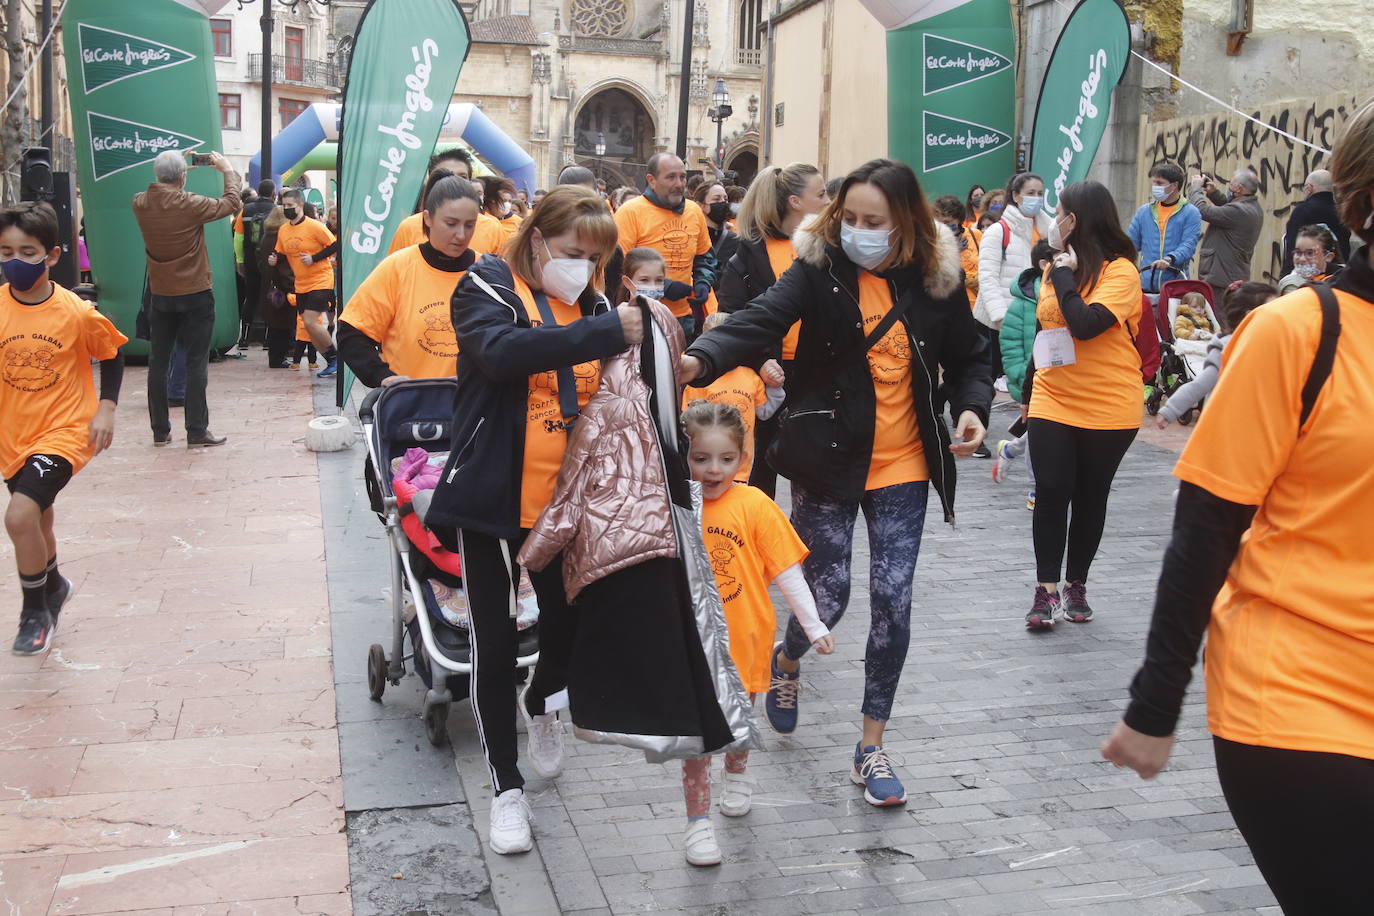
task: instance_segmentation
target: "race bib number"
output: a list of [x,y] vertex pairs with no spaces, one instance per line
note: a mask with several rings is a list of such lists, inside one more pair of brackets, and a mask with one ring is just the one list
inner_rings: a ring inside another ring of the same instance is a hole
[[1075,364],[1076,358],[1074,341],[1070,331],[1067,327],[1040,330],[1036,335],[1033,348],[1033,357],[1036,368],[1062,367]]

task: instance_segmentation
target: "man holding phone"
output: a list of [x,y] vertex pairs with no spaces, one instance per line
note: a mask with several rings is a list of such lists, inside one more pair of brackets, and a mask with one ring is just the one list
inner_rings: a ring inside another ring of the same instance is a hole
[[166,150],[152,163],[156,180],[133,198],[132,208],[145,242],[149,294],[148,317],[151,334],[148,379],[148,406],[154,446],[164,446],[172,442],[167,397],[167,371],[173,348],[178,342],[186,351],[185,427],[188,447],[222,445],[226,440],[209,432],[207,396],[208,360],[215,317],[212,276],[203,231],[204,224],[235,215],[240,208],[240,179],[220,153],[194,154],[190,164],[207,166],[223,173],[223,196],[211,199],[185,190],[188,161],[185,151]]
[[1258,177],[1253,170],[1243,167],[1236,170],[1224,193],[1218,187],[1212,176],[1200,172],[1192,176],[1190,183],[1189,201],[1200,213],[1208,228],[1201,245],[1199,263],[1199,277],[1213,288],[1213,302],[1218,305],[1223,301],[1226,290],[1232,282],[1250,280],[1252,256],[1262,228],[1264,214],[1257,197]]

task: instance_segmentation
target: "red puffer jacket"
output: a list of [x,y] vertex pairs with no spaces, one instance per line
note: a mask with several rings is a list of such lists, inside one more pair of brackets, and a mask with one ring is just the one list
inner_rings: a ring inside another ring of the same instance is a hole
[[[568,601],[574,600],[583,587],[610,574],[653,558],[677,556],[677,546],[663,458],[653,417],[649,411],[650,390],[640,373],[641,347],[636,344],[621,353],[603,360],[600,387],[583,411],[569,439],[553,498],[529,533],[518,559],[528,569],[541,570],[562,550],[564,583]],[[686,344],[679,324],[667,308],[656,302],[648,301],[654,327],[645,327],[645,334],[657,333],[665,337],[673,369]]]

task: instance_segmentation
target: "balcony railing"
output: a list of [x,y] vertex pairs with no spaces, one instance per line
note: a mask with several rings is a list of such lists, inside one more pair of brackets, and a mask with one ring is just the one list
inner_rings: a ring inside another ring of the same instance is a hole
[[[319,89],[336,90],[340,87],[339,76],[335,67],[330,62],[308,59],[288,58],[275,54],[272,59],[272,80],[274,84],[295,85]],[[255,81],[261,80],[263,71],[261,53],[249,54],[249,79]]]

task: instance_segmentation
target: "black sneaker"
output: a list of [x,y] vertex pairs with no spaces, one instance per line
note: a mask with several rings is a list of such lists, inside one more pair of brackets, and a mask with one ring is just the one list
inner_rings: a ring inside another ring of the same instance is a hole
[[22,614],[18,631],[12,649],[13,654],[26,656],[40,654],[48,650],[55,627],[55,619],[47,610],[35,611]]
[[1061,608],[1061,600],[1058,593],[1051,593],[1043,586],[1037,586],[1035,593],[1032,609],[1028,612],[1025,618],[1026,627],[1031,630],[1048,630],[1053,626],[1056,612]]
[[1093,610],[1087,601],[1085,584],[1080,582],[1070,582],[1066,584],[1062,605],[1062,611],[1064,619],[1077,623],[1087,623],[1093,618]]
[[60,613],[70,595],[72,586],[69,580],[64,576],[57,576],[58,585],[52,587],[48,593],[46,599],[53,622],[53,629],[55,630]]

